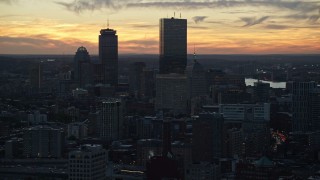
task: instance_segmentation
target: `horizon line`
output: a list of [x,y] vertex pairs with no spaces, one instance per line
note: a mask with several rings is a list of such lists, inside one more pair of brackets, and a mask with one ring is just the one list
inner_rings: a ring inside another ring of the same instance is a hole
[[[198,54],[196,55],[212,56],[216,55],[229,56],[237,55],[242,56],[262,56],[279,55],[312,55],[316,56],[320,55],[320,53],[272,53],[268,54],[260,53],[255,54],[253,53],[241,53],[235,54],[231,53],[229,54]],[[73,56],[76,54],[53,54],[47,53],[49,54],[43,54],[39,53],[41,54],[0,54],[0,56],[21,56],[25,55],[30,56],[38,56],[42,55],[53,56]],[[129,53],[121,53],[123,54],[119,54],[119,56],[126,55],[131,55],[135,56],[140,55],[153,55],[155,56],[160,54],[151,54],[145,53],[147,54]],[[99,54],[90,54],[90,56],[99,56]],[[186,54],[189,55],[193,55],[193,53],[189,53],[191,54]]]

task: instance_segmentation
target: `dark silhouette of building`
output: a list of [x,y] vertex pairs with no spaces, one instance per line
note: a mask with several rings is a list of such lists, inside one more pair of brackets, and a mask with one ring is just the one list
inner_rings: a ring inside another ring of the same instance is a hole
[[129,87],[130,93],[131,93],[136,96],[140,96],[141,92],[141,83],[143,70],[145,69],[146,65],[144,62],[136,62],[131,65],[129,75]]
[[41,87],[43,79],[43,67],[42,62],[39,62],[36,66],[32,67],[30,73],[30,82],[33,92],[40,92]]
[[150,70],[144,69],[146,70],[143,70],[141,77],[140,92],[140,96],[143,98],[153,98],[155,95],[155,74],[154,70]]
[[185,70],[187,62],[187,20],[185,19],[166,18],[162,18],[160,21],[160,74],[174,73],[178,73],[182,74]]
[[320,130],[320,89],[318,88],[312,92],[311,95],[312,99],[311,100],[311,116],[312,126],[314,131]]
[[317,85],[315,82],[293,82],[292,84],[293,102],[292,100],[293,119],[292,117],[293,123],[293,129],[291,129],[295,132],[304,132],[311,131],[313,130],[312,115],[312,108],[313,104],[317,104],[311,100],[313,99],[312,94],[316,89]]
[[187,76],[188,80],[187,79],[188,89],[190,99],[194,97],[203,96],[207,95],[208,93],[206,82],[206,76],[205,71],[203,67],[196,59],[196,55],[194,53],[194,62],[190,65],[187,66],[186,71]]
[[178,180],[183,179],[183,168],[181,162],[176,159],[171,150],[171,137],[170,120],[166,118],[163,122],[163,135],[162,156],[155,156],[151,157],[149,163],[148,161],[146,166],[147,168],[146,176],[147,174],[147,179],[157,180],[168,179],[174,179]]
[[123,115],[121,101],[118,99],[109,99],[105,100],[102,100],[98,105],[99,114],[99,118],[98,122],[100,138],[105,139],[103,140],[111,141],[118,140],[122,138],[123,119]]
[[220,114],[214,113],[201,113],[198,118],[193,123],[193,139],[192,143],[193,149],[192,154],[194,162],[214,162],[214,160],[221,158],[222,154],[223,126],[223,122],[224,122],[223,118]]
[[240,162],[237,164],[236,171],[236,179],[252,179],[256,180],[261,179],[278,179],[280,175],[280,171],[279,170],[274,164],[271,160],[264,156],[258,160],[253,162],[254,163],[246,162]]
[[117,86],[118,82],[118,37],[115,30],[107,28],[108,29],[103,29],[100,31],[99,40],[99,59],[102,65],[104,74],[103,77],[103,83],[105,84],[109,84],[112,86]]
[[90,60],[90,56],[86,48],[82,46],[78,48],[76,53],[74,57],[74,79],[79,83],[79,87],[84,88],[86,85],[91,84],[92,86],[93,82],[93,64],[91,64]]
[[270,84],[268,83],[264,83],[260,81],[254,83],[254,91],[253,98],[255,102],[269,102],[269,94]]

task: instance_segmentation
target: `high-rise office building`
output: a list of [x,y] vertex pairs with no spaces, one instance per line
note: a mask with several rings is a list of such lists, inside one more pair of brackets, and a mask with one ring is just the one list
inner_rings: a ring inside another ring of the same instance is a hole
[[76,53],[74,57],[74,79],[79,83],[79,87],[84,88],[86,85],[93,84],[93,64],[91,64],[90,60],[90,56],[86,48],[82,46],[78,48]]
[[47,126],[38,126],[30,128],[24,133],[24,154],[26,157],[39,158],[45,158],[49,157],[56,158],[60,158],[62,155],[63,148],[64,142],[64,132],[60,129],[55,129],[51,127]]
[[296,132],[303,132],[312,131],[314,127],[313,128],[312,117],[312,111],[313,105],[315,108],[317,103],[316,103],[312,96],[315,91],[317,86],[316,82],[293,82],[292,85],[292,95],[293,93],[292,109],[293,131]]
[[140,92],[140,96],[143,97],[151,98],[155,96],[155,74],[154,70],[152,70],[144,69],[141,76]]
[[43,64],[42,62],[38,62],[40,63],[33,67],[32,66],[30,73],[30,84],[32,88],[33,91],[36,92],[40,92],[42,83],[43,83]]
[[188,104],[187,95],[187,79],[185,75],[179,74],[159,74],[156,78],[156,97],[155,106],[156,110],[159,110],[170,111],[174,114],[186,114],[187,112],[187,102]]
[[107,28],[108,29],[103,29],[100,31],[99,40],[99,58],[101,65],[102,63],[103,71],[102,69],[103,77],[103,83],[105,84],[109,84],[112,86],[117,86],[118,82],[118,37],[115,30]]
[[85,144],[87,145],[82,145],[80,149],[78,150],[71,151],[69,154],[69,179],[72,180],[79,180],[94,179],[101,180],[106,179],[106,169],[107,153],[105,149],[103,149],[101,145],[94,145]]
[[202,65],[195,59],[194,60],[193,64],[187,66],[186,71],[187,76],[188,80],[188,90],[189,98],[191,99],[195,97],[202,96],[204,96],[208,94],[207,88],[206,81],[205,71]]
[[160,21],[160,36],[159,34],[160,40],[160,74],[174,73],[178,73],[182,74],[185,70],[187,62],[187,20],[185,19],[166,18],[162,18]]
[[100,102],[98,108],[100,115],[98,123],[99,127],[99,133],[101,138],[110,141],[118,140],[121,138],[122,130],[123,118],[121,101],[117,99],[107,99],[109,100],[104,100]]
[[193,153],[192,157],[194,162],[200,162],[204,161],[207,162],[211,162],[222,157],[223,141],[223,128],[224,120],[221,114],[215,113],[201,113],[197,119],[193,123],[193,137],[192,146],[193,148],[192,153]]
[[136,96],[138,96],[140,95],[141,85],[142,74],[144,69],[145,69],[146,65],[144,62],[136,62],[131,65],[129,73],[129,91]]
[[260,81],[256,82],[254,82],[254,89],[253,98],[254,102],[258,102],[262,103],[265,102],[269,102],[269,95],[270,85],[269,83],[265,83]]
[[313,131],[316,131],[320,129],[320,88],[318,88],[312,92],[311,95],[312,98],[311,103],[311,116]]

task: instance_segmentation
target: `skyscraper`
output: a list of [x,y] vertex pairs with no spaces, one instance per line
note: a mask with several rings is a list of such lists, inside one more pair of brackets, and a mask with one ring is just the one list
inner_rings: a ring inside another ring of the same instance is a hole
[[158,110],[162,110],[166,111],[171,112],[176,115],[181,114],[186,114],[187,112],[187,105],[188,101],[187,94],[187,79],[185,75],[181,74],[161,74],[156,76],[156,92],[155,109]]
[[103,71],[102,69],[103,77],[103,83],[105,84],[109,84],[112,86],[117,86],[118,82],[118,37],[115,30],[107,28],[108,29],[103,29],[100,31],[99,40],[99,59],[102,65]]
[[79,82],[79,87],[84,88],[86,85],[94,83],[93,82],[93,66],[90,61],[90,56],[86,48],[82,46],[78,48],[74,58],[74,79]]
[[211,113],[200,113],[198,118],[193,121],[193,139],[192,144],[193,148],[192,153],[193,153],[192,157],[194,162],[201,162],[203,161],[208,162],[212,162],[216,159],[222,158],[223,135],[223,128],[224,120],[221,114]]
[[139,95],[140,94],[141,86],[141,81],[143,70],[145,69],[146,65],[144,62],[135,62],[130,66],[129,77],[129,89],[131,93],[135,95]]
[[64,133],[62,129],[55,129],[51,127],[47,126],[35,126],[35,127],[28,128],[24,134],[24,153],[25,157],[38,158],[48,158],[46,157],[60,158],[62,155],[63,148],[64,142]]
[[109,140],[109,141],[118,140],[121,138],[122,130],[123,117],[122,110],[121,101],[117,99],[107,99],[109,100],[104,100],[100,102],[98,108],[100,112],[99,122],[99,126],[100,130],[99,132],[102,139]]
[[269,94],[270,84],[268,83],[266,83],[259,81],[258,82],[254,82],[254,89],[253,98],[254,102],[261,102],[259,103],[268,102],[269,100]]
[[159,33],[160,41],[160,74],[174,73],[178,73],[182,74],[185,70],[187,62],[187,20],[185,19],[166,18],[162,18],[160,21],[160,35]]
[[194,60],[193,64],[189,65],[186,69],[188,89],[188,94],[190,99],[194,98],[195,97],[203,96],[207,95],[207,89],[206,80],[205,71],[202,65],[195,59]]
[[292,92],[293,96],[292,107],[293,114],[292,118],[293,122],[293,131],[296,132],[303,132],[312,131],[314,127],[315,124],[313,124],[312,119],[312,109],[316,107],[316,99],[317,99],[314,93],[315,93],[317,85],[316,82],[311,81],[313,82],[293,82],[292,85]]

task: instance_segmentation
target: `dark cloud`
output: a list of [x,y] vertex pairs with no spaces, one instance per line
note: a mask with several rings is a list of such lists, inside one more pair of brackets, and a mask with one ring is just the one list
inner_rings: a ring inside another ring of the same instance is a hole
[[[55,2],[58,4],[64,6],[67,10],[72,11],[77,13],[81,13],[84,11],[90,11],[99,10],[103,8],[106,8],[114,10],[118,10],[124,7],[128,4],[129,0],[120,0],[122,1],[116,0],[74,0],[74,1],[70,3],[62,2]],[[137,2],[140,0],[132,0]]]
[[283,25],[273,24],[270,24],[263,26],[263,28],[276,30],[291,29],[302,29],[306,28],[307,29],[314,29],[312,28],[316,29],[320,28],[320,25],[316,24],[315,24],[311,26],[303,26],[287,25]]
[[207,17],[208,19],[208,16],[195,16],[191,19],[193,19],[196,24],[197,24],[204,21]]
[[11,5],[18,2],[20,0],[0,0],[0,3],[2,3],[6,4]]
[[207,8],[239,7],[252,6],[258,6],[282,8],[293,10],[300,12],[308,12],[318,10],[320,6],[320,2],[307,2],[300,0],[293,1],[285,0],[207,0],[203,1],[191,0],[174,0],[170,1],[166,0],[152,0],[148,1],[144,0],[97,0],[74,0],[73,2],[69,3],[59,1],[55,3],[62,5],[67,9],[74,12],[79,13],[86,11],[90,11],[99,10],[103,8],[106,8],[114,10],[118,10],[124,8],[128,8],[132,7],[137,8],[159,8],[185,10],[189,10]]
[[269,16],[265,16],[257,19],[254,17],[245,17],[239,18],[246,23],[243,27],[248,27],[253,26],[259,24],[263,22],[269,18]]
[[290,26],[284,25],[279,25],[272,24],[264,26],[264,28],[269,29],[281,30],[291,28]]
[[121,43],[126,44],[136,45],[141,47],[141,46],[145,47],[154,46],[158,46],[158,41],[156,40],[130,40],[126,41],[122,41]]
[[202,30],[207,29],[211,29],[209,27],[197,26],[188,26],[188,28],[195,29],[204,29]]
[[318,19],[319,21],[320,15],[313,15],[308,18],[309,23],[315,24],[316,22],[317,24]]
[[132,24],[131,26],[134,28],[151,28],[158,27],[158,25],[154,25],[140,24]]

